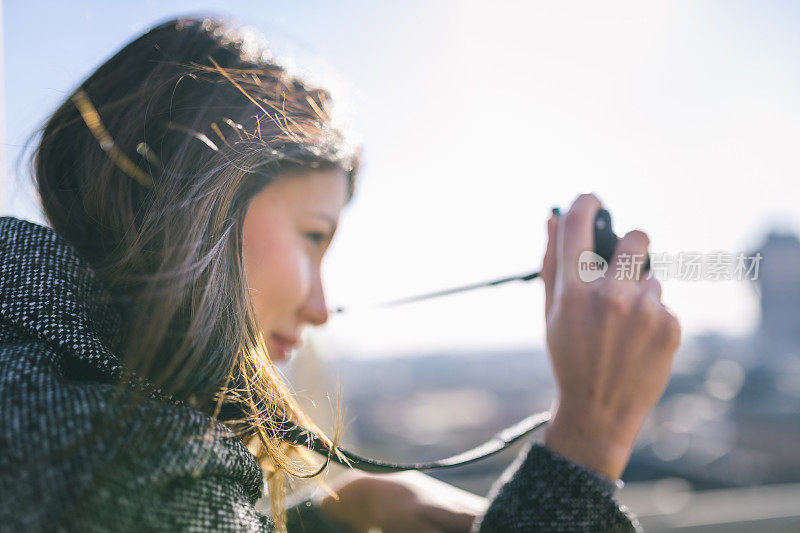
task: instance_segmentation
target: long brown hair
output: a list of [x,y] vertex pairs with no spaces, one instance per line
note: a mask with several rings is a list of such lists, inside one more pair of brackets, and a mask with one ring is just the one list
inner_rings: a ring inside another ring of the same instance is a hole
[[249,33],[221,20],[197,17],[172,20],[157,26],[123,48],[95,71],[55,112],[45,126],[33,160],[34,176],[45,215],[53,228],[73,244],[111,290],[123,318],[122,361],[132,374],[144,377],[169,394],[231,425],[270,472],[270,493],[276,524],[282,528],[282,474],[302,473],[289,456],[274,420],[285,416],[314,427],[301,412],[269,358],[248,291],[242,259],[242,225],[249,203],[260,190],[286,171],[340,167],[347,172],[352,197],[359,150],[336,123],[328,91],[311,87],[269,58],[265,48]]

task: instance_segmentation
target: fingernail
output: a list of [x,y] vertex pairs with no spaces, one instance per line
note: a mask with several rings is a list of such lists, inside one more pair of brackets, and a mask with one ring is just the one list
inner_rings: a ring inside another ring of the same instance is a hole
[[560,208],[556,206],[551,208],[552,216],[556,216],[556,217],[560,215]]

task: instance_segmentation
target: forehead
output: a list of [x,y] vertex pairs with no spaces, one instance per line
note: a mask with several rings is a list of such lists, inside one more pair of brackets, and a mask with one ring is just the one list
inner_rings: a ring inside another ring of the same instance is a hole
[[275,181],[264,188],[253,200],[253,204],[266,205],[274,205],[278,204],[290,209],[305,210],[312,209],[326,214],[332,218],[336,218],[347,201],[348,178],[346,172],[339,168],[321,170],[295,170],[281,174]]

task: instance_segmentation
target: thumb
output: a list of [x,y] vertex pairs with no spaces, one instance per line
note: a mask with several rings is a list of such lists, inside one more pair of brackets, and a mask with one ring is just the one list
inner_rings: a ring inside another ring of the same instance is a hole
[[423,505],[420,512],[426,526],[434,528],[433,531],[451,533],[466,533],[470,532],[476,517],[477,513],[466,510],[455,510],[449,509],[435,505]]
[[545,287],[545,316],[547,316],[554,300],[555,282],[557,266],[556,261],[557,257],[556,253],[557,239],[558,216],[554,214],[548,219],[547,226],[548,237],[547,246],[541,270],[541,274]]

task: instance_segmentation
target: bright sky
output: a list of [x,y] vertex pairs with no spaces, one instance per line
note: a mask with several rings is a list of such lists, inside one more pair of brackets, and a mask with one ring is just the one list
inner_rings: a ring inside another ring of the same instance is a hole
[[[567,208],[577,193],[595,191],[612,212],[618,235],[639,227],[650,233],[652,252],[752,251],[772,226],[800,233],[797,177],[800,166],[800,4],[788,1],[540,2],[415,1],[411,2],[323,2],[53,1],[20,0],[3,3],[3,42],[5,57],[6,154],[14,160],[22,143],[80,80],[137,33],[167,16],[207,10],[229,13],[262,31],[278,55],[292,57],[299,67],[337,89],[364,144],[366,158],[356,198],[344,216],[323,272],[331,307],[392,298],[531,270],[539,267],[545,244],[545,222],[552,205]],[[335,316],[315,334],[328,351],[363,356],[430,350],[543,345],[543,289],[535,281],[529,286],[516,284],[394,310]],[[758,321],[757,298],[747,282],[696,282],[665,280],[664,299],[682,320],[685,336],[711,330],[737,335],[749,334]],[[19,185],[9,183],[3,213],[38,221],[42,220]]]

